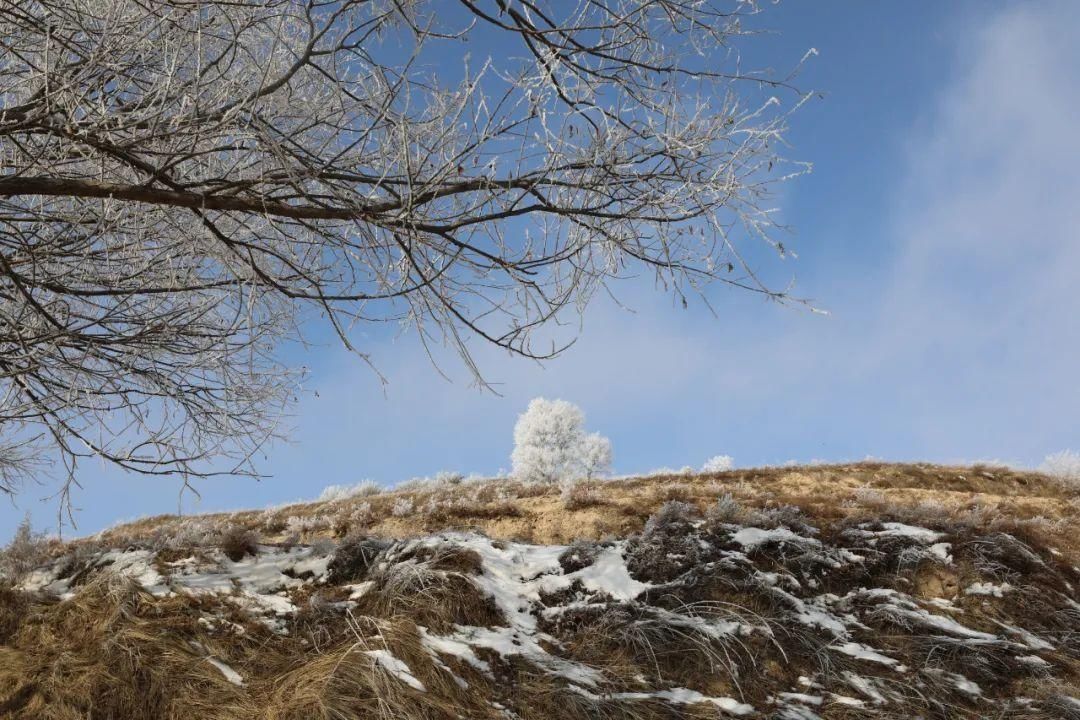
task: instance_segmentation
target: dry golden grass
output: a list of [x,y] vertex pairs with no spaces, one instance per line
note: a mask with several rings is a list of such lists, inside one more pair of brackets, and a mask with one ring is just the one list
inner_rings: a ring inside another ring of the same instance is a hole
[[198,637],[196,619],[182,600],[156,600],[126,580],[104,575],[68,602],[33,606],[23,619],[18,630],[0,650],[0,717],[69,720],[80,718],[162,718],[167,720],[204,716],[225,719],[250,717],[248,701],[241,689],[229,683],[215,667],[199,657],[183,639]]
[[[663,475],[583,484],[591,500],[586,503],[566,502],[556,486],[523,485],[511,480],[492,480],[482,484],[443,485],[390,491],[346,500],[297,504],[270,512],[254,511],[200,516],[201,520],[255,531],[266,541],[284,541],[293,533],[286,527],[289,519],[309,520],[316,526],[298,533],[303,540],[359,533],[384,538],[407,538],[447,530],[474,530],[495,538],[550,544],[566,544],[575,540],[625,536],[641,529],[646,519],[668,500],[685,500],[704,510],[726,494],[745,507],[757,509],[790,505],[800,508],[810,519],[825,522],[893,514],[923,517],[925,522],[975,518],[978,522],[1028,523],[1059,550],[1080,562],[1080,496],[1054,479],[1038,473],[993,466],[956,467],[921,464],[864,463],[758,468],[697,475]],[[175,516],[159,516],[112,528],[99,538],[106,544],[146,537],[189,521]],[[392,508],[403,500],[413,508],[408,513],[395,515]]]

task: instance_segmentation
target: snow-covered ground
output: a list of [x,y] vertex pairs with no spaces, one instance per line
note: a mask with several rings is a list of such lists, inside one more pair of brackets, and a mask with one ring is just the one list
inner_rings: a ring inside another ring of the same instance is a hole
[[[1062,638],[1049,626],[1023,627],[1028,618],[1008,617],[1008,604],[986,614],[980,602],[1008,602],[1016,584],[989,576],[963,583],[972,574],[970,553],[992,551],[932,529],[892,522],[847,527],[827,541],[809,526],[751,527],[670,515],[670,523],[652,522],[641,536],[575,547],[502,541],[471,533],[445,533],[385,544],[365,578],[338,584],[343,593],[333,604],[347,617],[391,570],[451,551],[478,559],[474,571],[462,573],[477,593],[493,602],[502,620],[492,624],[457,624],[442,632],[419,626],[420,642],[437,666],[463,684],[448,662],[457,661],[496,681],[494,665],[518,656],[582,697],[624,702],[660,702],[675,706],[707,704],[728,715],[816,719],[824,706],[882,707],[909,702],[907,688],[949,688],[970,704],[989,703],[994,690],[987,682],[986,657],[1005,667],[1029,668],[1032,678],[1051,673]],[[330,587],[333,544],[288,546],[259,545],[254,555],[234,562],[212,547],[167,562],[148,549],[108,550],[88,559],[79,581],[98,572],[126,576],[157,598],[181,595],[216,598],[281,634],[290,633],[290,621],[315,590]],[[662,671],[629,681],[572,651],[583,639],[560,629],[562,619],[602,617],[613,612],[629,617],[618,632],[663,632],[728,660],[711,672],[730,673],[729,694],[665,683]],[[787,659],[793,639],[819,654],[814,662],[801,661],[798,683],[762,694],[741,686],[738,667],[755,665],[754,647]],[[81,590],[62,559],[27,576],[20,587],[70,600]],[[379,667],[414,692],[428,692],[424,682],[391,646],[365,650]],[[1059,597],[1045,598],[1059,608],[1077,607],[1073,582],[1024,545],[1020,550],[1060,580]],[[693,595],[711,582],[757,597],[755,609]],[[956,577],[958,588],[938,597],[917,586],[920,573]],[[246,679],[219,658],[206,657],[231,683],[242,686]],[[948,664],[946,653],[969,658],[969,663]],[[923,649],[930,644],[944,649],[939,657]],[[223,620],[213,615],[204,619],[211,629]],[[964,667],[973,667],[983,674],[969,677]],[[882,568],[894,568],[894,578],[882,574]]]

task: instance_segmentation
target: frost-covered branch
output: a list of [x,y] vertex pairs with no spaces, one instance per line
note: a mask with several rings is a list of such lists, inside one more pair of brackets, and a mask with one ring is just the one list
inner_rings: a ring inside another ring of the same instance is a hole
[[143,2],[135,0],[0,0],[0,430],[14,438],[41,433],[73,479],[76,460],[93,455],[132,471],[194,476],[253,470],[248,459],[277,429],[296,379],[274,350],[316,314],[356,353],[354,327],[375,321],[412,327],[426,343],[448,343],[473,367],[469,342],[478,338],[529,358],[553,357],[570,339],[540,332],[615,279],[644,272],[682,299],[714,282],[786,299],[758,280],[746,258],[748,243],[777,243],[768,200],[776,183],[800,170],[779,156],[787,116],[804,98],[785,78],[745,72],[733,47],[755,6],[733,0],[583,0],[579,2],[320,0],[261,0],[257,2]]

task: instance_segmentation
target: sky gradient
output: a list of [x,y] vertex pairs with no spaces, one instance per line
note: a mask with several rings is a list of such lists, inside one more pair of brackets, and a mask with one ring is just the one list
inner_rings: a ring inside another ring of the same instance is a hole
[[[785,68],[813,47],[818,50],[798,84],[825,93],[792,118],[790,158],[813,162],[814,172],[787,185],[777,202],[795,234],[786,242],[799,254],[777,268],[830,315],[822,316],[726,290],[711,295],[716,317],[698,302],[684,310],[646,282],[629,281],[616,289],[631,313],[601,298],[586,312],[581,340],[562,357],[542,366],[478,348],[481,368],[501,395],[475,389],[461,366],[444,364],[454,382],[441,379],[414,338],[372,334],[367,350],[389,382],[385,390],[368,368],[331,344],[296,358],[313,372],[292,418],[293,442],[273,447],[259,465],[271,478],[199,482],[202,499],[184,495],[184,512],[256,507],[317,496],[323,487],[371,478],[385,485],[443,470],[492,474],[508,467],[513,422],[532,396],[561,397],[585,410],[588,428],[612,438],[618,474],[701,464],[712,455],[731,454],[739,466],[801,461],[862,459],[949,461],[998,460],[1031,467],[1052,451],[1080,447],[1080,293],[1080,177],[1075,166],[1080,154],[1080,3],[1063,1],[865,3],[788,0],[765,11],[761,23],[778,31],[747,46],[747,59]],[[87,464],[76,496],[78,535],[127,519],[177,511],[180,482],[127,476]],[[0,506],[0,540],[30,511],[36,528],[50,529],[56,522],[55,488],[45,483]]]

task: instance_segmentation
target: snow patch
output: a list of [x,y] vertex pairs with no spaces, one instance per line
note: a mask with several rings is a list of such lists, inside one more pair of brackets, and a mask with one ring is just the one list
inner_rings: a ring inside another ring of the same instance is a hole
[[802,543],[815,545],[820,544],[816,539],[804,537],[793,532],[785,526],[771,529],[765,529],[753,527],[746,527],[737,531],[731,536],[731,540],[741,546],[746,550],[752,550],[764,544],[775,542],[785,542]]
[[865,645],[854,642],[845,643],[829,646],[833,649],[857,659],[873,662],[893,667],[902,672],[906,668],[898,663],[896,659],[889,657]]
[[364,652],[375,660],[376,664],[380,666],[389,673],[411,687],[421,692],[427,692],[422,682],[413,675],[408,665],[387,650],[377,649]]

